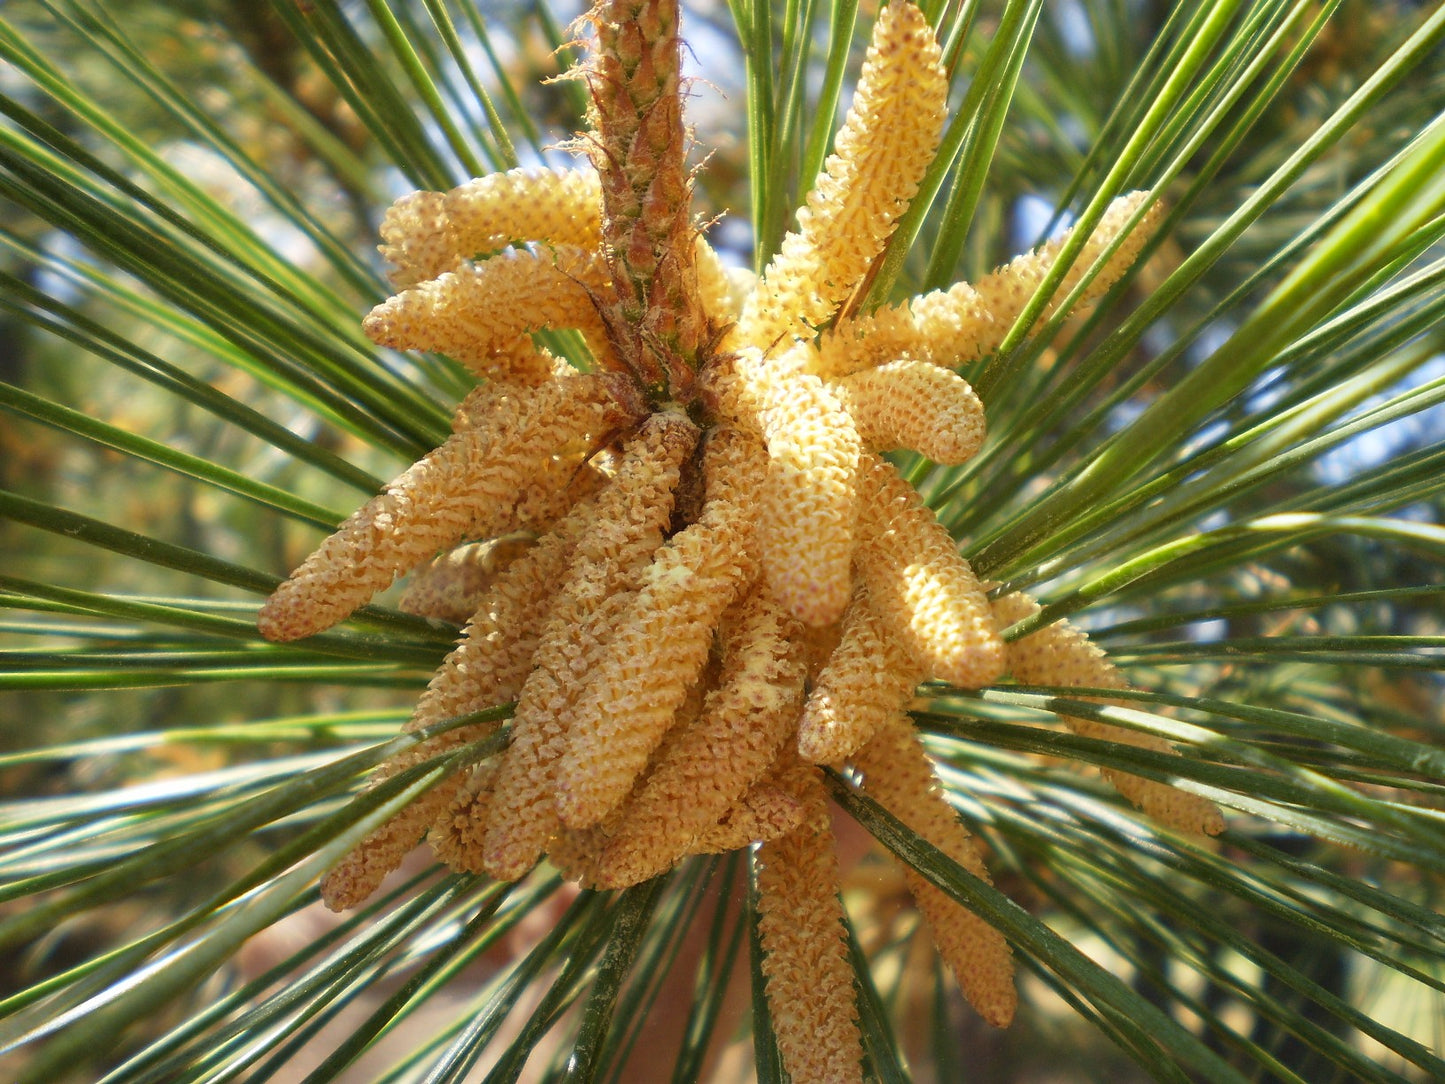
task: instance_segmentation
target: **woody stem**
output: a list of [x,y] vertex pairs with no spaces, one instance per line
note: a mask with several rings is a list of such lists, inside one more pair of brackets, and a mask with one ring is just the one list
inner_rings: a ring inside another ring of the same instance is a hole
[[589,151],[602,183],[604,244],[617,298],[603,314],[622,357],[653,398],[690,400],[700,346],[708,340],[708,330],[698,295],[690,209],[691,185],[685,162],[686,138],[682,122],[678,0],[599,0],[589,15],[598,35],[598,52],[588,72],[594,137]]

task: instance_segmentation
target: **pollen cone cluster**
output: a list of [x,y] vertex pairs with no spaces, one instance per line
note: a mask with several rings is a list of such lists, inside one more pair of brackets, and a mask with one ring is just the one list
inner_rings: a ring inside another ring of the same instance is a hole
[[[597,887],[626,887],[664,872],[687,856],[757,845],[764,975],[785,1063],[795,1082],[861,1080],[862,1067],[822,764],[836,767],[969,872],[987,878],[981,849],[948,806],[906,710],[921,679],[980,688],[1012,669],[1021,680],[1112,687],[1106,660],[1080,633],[1059,625],[1007,646],[999,633],[1033,604],[1017,594],[992,604],[953,540],[881,452],[908,447],[944,465],[965,462],[984,441],[983,406],[955,366],[995,349],[1056,257],[1063,241],[1020,257],[988,279],[860,314],[857,296],[917,189],[941,135],[948,86],[930,24],[914,4],[895,0],[880,11],[847,119],[793,229],[763,273],[740,290],[692,223],[681,120],[676,0],[608,0],[590,12],[599,54],[583,73],[593,96],[592,170],[515,171],[400,200],[385,217],[382,246],[400,293],[375,308],[363,325],[378,344],[448,353],[480,378],[455,415],[453,435],[343,523],[266,602],[258,622],[266,637],[287,641],[326,630],[408,573],[407,610],[465,625],[407,724],[419,739],[379,769],[378,781],[419,765],[448,763],[449,774],[371,833],[323,881],[323,899],[336,910],[362,902],[424,837],[451,868],[516,880],[545,857],[572,879]],[[925,879],[910,872],[910,887],[965,995],[992,1024],[1006,1025],[1015,1009],[1011,955],[1001,936]],[[1108,288],[1137,256],[1156,214],[1134,193],[1115,201],[1065,282],[1100,263],[1085,300]],[[1217,831],[1214,807],[1164,786],[1116,774],[1119,790],[1174,826]],[[465,754],[494,724],[438,725],[502,703],[515,702],[505,753],[476,765]],[[531,332],[577,329],[591,352],[583,371],[545,351]]]

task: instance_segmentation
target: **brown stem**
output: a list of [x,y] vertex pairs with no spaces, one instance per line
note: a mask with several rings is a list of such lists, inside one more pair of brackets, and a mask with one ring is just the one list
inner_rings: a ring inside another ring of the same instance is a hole
[[698,296],[690,211],[691,181],[685,164],[686,135],[682,124],[678,0],[599,0],[589,15],[598,35],[598,52],[587,73],[593,103],[591,156],[602,182],[604,243],[618,298],[604,315],[624,361],[653,396],[690,401],[700,346],[710,337]]

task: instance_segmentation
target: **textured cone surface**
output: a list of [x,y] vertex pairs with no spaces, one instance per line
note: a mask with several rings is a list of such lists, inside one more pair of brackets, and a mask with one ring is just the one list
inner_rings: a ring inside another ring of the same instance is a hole
[[816,763],[838,763],[869,742],[874,733],[906,706],[923,675],[920,665],[889,636],[888,630],[869,603],[866,588],[859,587],[843,619],[841,638],[826,660],[809,695],[798,728],[798,752],[806,760]]
[[858,567],[870,590],[870,599],[886,626],[902,641],[928,675],[964,688],[979,688],[996,680],[1005,668],[1005,649],[983,590],[953,541],[918,495],[888,463],[868,453],[858,474],[862,503]]
[[758,852],[759,928],[766,996],[784,1066],[795,1084],[862,1084],[861,1039],[858,1031],[853,976],[847,950],[839,890],[839,874],[827,803],[816,777],[802,795],[808,813],[799,828],[761,847]]
[[[1127,682],[1103,651],[1082,631],[1066,621],[1059,621],[1008,644],[1008,662],[1014,678],[1022,683],[1090,688],[1127,688]],[[1105,768],[1104,776],[1126,798],[1160,823],[1191,834],[1216,835],[1223,831],[1224,821],[1219,808],[1207,799],[1149,779]],[[1160,737],[1079,717],[1061,716],[1069,727],[1082,736],[1116,742],[1156,752],[1173,753],[1172,745]],[[1039,613],[1040,605],[1020,591],[996,599],[992,606],[1003,628]],[[1119,706],[1121,701],[1105,701]]]
[[[909,827],[983,881],[991,883],[978,844],[965,829],[939,789],[931,763],[906,716],[897,715],[853,760],[864,776],[864,789]],[[910,867],[904,870],[909,888],[928,923],[934,942],[970,1003],[987,1022],[1002,1028],[1012,1021],[1017,1005],[1012,956],[1004,936]]]
[[483,864],[495,878],[518,879],[531,867],[560,826],[555,803],[557,765],[568,746],[568,733],[584,676],[593,670],[616,624],[633,599],[633,586],[660,544],[671,515],[681,467],[696,443],[697,429],[677,415],[653,415],[629,443],[612,484],[598,496],[597,511],[588,530],[579,533],[574,556],[542,635],[514,717],[512,743],[504,756],[490,808]]
[[455,434],[351,516],[267,599],[258,616],[258,628],[267,639],[286,642],[320,632],[344,619],[401,575],[471,536],[495,536],[514,528],[519,494],[524,493],[556,448],[606,428],[617,409],[606,382],[579,376],[493,398],[490,413],[474,427]]

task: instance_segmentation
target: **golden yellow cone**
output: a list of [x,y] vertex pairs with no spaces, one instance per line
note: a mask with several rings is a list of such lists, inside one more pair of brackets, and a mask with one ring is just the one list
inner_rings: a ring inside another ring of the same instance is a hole
[[948,89],[933,31],[922,12],[912,3],[894,2],[880,10],[850,108],[831,155],[798,214],[798,228],[786,236],[739,320],[739,334],[747,342],[764,346],[794,336],[812,338],[813,329],[829,320],[859,285],[913,196],[934,154],[942,128]]
[[567,748],[567,734],[580,690],[580,676],[589,673],[632,598],[634,584],[659,545],[670,518],[681,467],[695,444],[698,431],[680,415],[653,415],[627,446],[615,479],[597,498],[598,511],[593,528],[579,535],[572,561],[542,632],[532,670],[520,694],[512,726],[512,743],[504,756],[491,805],[484,857],[485,868],[498,879],[517,879],[533,865],[560,824],[554,799],[556,765]]
[[766,843],[798,828],[806,813],[804,806],[791,792],[765,780],[747,791],[716,824],[705,828],[692,842],[691,853],[702,854],[724,853],[758,843]]
[[428,840],[438,859],[455,872],[484,873],[482,855],[489,810],[499,769],[498,762],[492,761],[475,767],[460,785],[452,789],[449,802],[438,814],[428,830]]
[[619,622],[572,713],[570,746],[558,766],[557,808],[565,824],[580,828],[595,824],[625,799],[704,666],[720,616],[758,572],[756,562],[749,554],[751,535],[748,496],[756,491],[761,463],[756,441],[742,432],[715,433],[704,454],[704,471],[708,479],[708,497],[698,520],[669,539],[640,579],[636,598]]
[[455,434],[387,486],[383,492],[350,517],[266,600],[258,616],[258,627],[266,638],[283,642],[309,636],[338,623],[405,572],[471,536],[494,536],[514,529],[517,503],[555,447],[605,430],[620,413],[607,380],[581,375],[533,388],[522,388],[492,400],[490,416],[473,428]]
[[858,570],[870,590],[870,601],[889,630],[898,637],[929,676],[966,688],[979,688],[999,678],[1005,666],[1005,650],[983,590],[952,539],[917,494],[886,461],[865,452],[858,476],[861,508]]
[[[821,375],[840,376],[906,357],[951,368],[995,352],[1074,231],[1070,230],[972,284],[962,283],[844,322],[821,337],[817,370]],[[1042,315],[1049,318],[1102,253],[1117,239],[1147,198],[1147,192],[1130,192],[1112,201]],[[1129,234],[1075,303],[1080,307],[1099,299],[1132,266],[1161,219],[1162,207],[1155,203]]]
[[927,362],[901,359],[845,377],[834,385],[856,425],[863,444],[872,451],[909,448],[943,465],[960,465],[972,457],[983,443],[985,432],[983,405],[967,381],[953,372]]
[[860,584],[843,619],[841,638],[814,682],[798,726],[797,744],[799,755],[811,763],[839,763],[869,741],[874,733],[907,705],[923,675],[921,665],[891,636],[890,631],[870,604],[867,587]]
[[[991,884],[979,845],[963,826],[937,786],[932,765],[907,716],[896,712],[869,744],[853,757],[854,766],[863,774],[863,789],[905,824],[979,878]],[[1008,1026],[1018,1006],[1010,947],[1000,933],[910,867],[904,870],[909,889],[928,923],[933,940],[970,1003],[993,1026]]]
[[[1029,684],[1126,689],[1127,682],[1103,651],[1079,629],[1063,619],[1008,644],[1008,663],[1016,681]],[[1103,774],[1123,796],[1161,824],[1192,834],[1216,835],[1224,829],[1223,815],[1213,802],[1163,783],[1111,769],[1103,769]],[[1079,717],[1062,716],[1067,725],[1079,735],[1120,743],[1157,752],[1173,753],[1173,746],[1158,736]],[[1001,628],[1037,614],[1041,606],[1022,592],[1014,592],[993,600],[993,609]]]
[[391,281],[404,288],[454,269],[462,261],[490,255],[510,245],[536,241],[595,249],[601,235],[600,186],[592,170],[516,169],[473,179],[448,192],[414,192],[397,200],[382,219],[380,252],[393,266]]
[[758,918],[765,992],[784,1066],[794,1084],[862,1084],[861,1040],[858,1028],[852,969],[846,944],[837,863],[827,801],[816,774],[798,796],[805,804],[806,816],[800,827],[758,848]]
[[[575,512],[559,529],[509,564],[493,581],[458,644],[432,678],[405,729],[414,730],[512,700],[521,689],[531,665],[541,623],[549,609],[552,590],[565,569],[577,534],[591,522],[591,504]],[[465,778],[454,773],[407,806],[345,856],[322,880],[323,899],[335,911],[355,906],[371,894],[452,803]],[[406,769],[491,734],[499,724],[486,722],[450,730],[382,763],[368,783],[372,787]]]
[[800,652],[792,646],[790,634],[795,623],[766,592],[755,590],[737,606],[724,642],[721,677],[706,701],[700,715],[655,758],[645,782],[622,808],[619,824],[602,857],[608,885],[621,886],[636,883],[661,873],[686,854],[698,835],[716,824],[748,790],[761,780],[795,727],[805,673]]
[[[594,305],[594,298],[608,289],[604,266],[597,255],[569,246],[536,251],[509,251],[476,264],[466,263],[433,279],[426,280],[377,305],[363,321],[363,330],[375,343],[392,348],[441,352],[460,362],[482,378],[506,380],[513,375],[521,334],[546,328],[575,328],[582,332],[590,350],[606,367],[617,368],[606,328]],[[524,375],[543,362],[526,362]]]
[[743,349],[729,370],[717,373],[713,386],[728,417],[754,419],[768,450],[767,477],[756,514],[759,551],[772,592],[796,618],[808,625],[828,625],[839,619],[851,593],[851,568],[857,516],[856,474],[861,446],[855,425],[832,390],[817,378],[803,371],[802,347],[781,358],[766,357],[758,350]]
[[535,538],[527,534],[512,534],[495,539],[466,544],[436,558],[429,564],[413,573],[397,606],[402,612],[458,623],[464,622],[474,613],[483,594],[494,578],[514,560],[535,544]]

